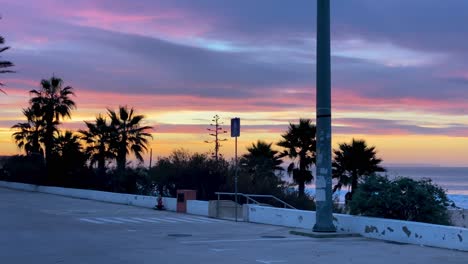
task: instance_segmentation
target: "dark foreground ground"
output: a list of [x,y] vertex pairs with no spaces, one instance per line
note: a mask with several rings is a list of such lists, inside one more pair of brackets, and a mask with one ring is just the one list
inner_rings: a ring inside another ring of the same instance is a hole
[[273,226],[231,222],[201,217],[99,202],[69,198],[45,194],[17,191],[0,188],[0,264],[31,263],[168,263],[220,263],[224,264],[253,263],[393,263],[401,264],[406,263],[453,263],[468,264],[468,253],[456,251],[410,245],[402,245],[360,238],[318,239],[293,236],[288,234],[289,229]]

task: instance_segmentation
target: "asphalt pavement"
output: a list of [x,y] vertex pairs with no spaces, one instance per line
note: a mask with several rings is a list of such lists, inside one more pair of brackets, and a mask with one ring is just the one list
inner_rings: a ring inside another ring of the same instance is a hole
[[173,263],[177,264],[198,263],[220,263],[224,264],[253,263],[341,263],[393,263],[422,263],[426,264],[437,263],[449,264],[453,263],[468,264],[468,252],[392,243],[362,238],[333,238],[319,239],[289,235],[290,228],[248,223],[228,221],[184,214],[78,199],[39,193],[18,191],[0,188],[0,264],[31,263],[84,263],[88,264],[107,263]]

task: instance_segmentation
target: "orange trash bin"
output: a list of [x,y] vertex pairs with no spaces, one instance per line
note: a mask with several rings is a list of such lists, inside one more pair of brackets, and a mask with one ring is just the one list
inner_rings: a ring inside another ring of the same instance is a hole
[[187,206],[186,201],[191,200],[196,200],[196,190],[177,190],[177,212],[184,213],[186,213]]

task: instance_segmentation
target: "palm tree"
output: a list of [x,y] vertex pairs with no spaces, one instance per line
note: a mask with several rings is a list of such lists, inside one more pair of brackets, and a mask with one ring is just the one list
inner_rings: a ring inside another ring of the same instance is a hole
[[[12,73],[15,71],[9,70],[7,69],[14,66],[13,62],[0,60],[0,73]],[[0,53],[1,53],[11,48],[7,46],[0,48]],[[5,41],[5,40],[1,35],[0,37],[0,45],[4,45]],[[3,86],[4,84],[0,82],[0,86]],[[4,91],[0,89],[0,92],[5,93]]]
[[27,120],[27,122],[23,123],[18,123],[11,127],[16,130],[12,135],[15,142],[20,149],[24,149],[27,155],[39,154],[39,155],[43,156],[43,150],[42,146],[44,133],[44,123],[42,119],[42,114],[40,108],[31,108],[23,109],[23,113]]
[[266,190],[270,190],[272,189],[266,186],[277,187],[280,182],[280,177],[277,176],[276,172],[285,170],[280,166],[283,162],[279,156],[278,151],[272,150],[272,143],[267,143],[261,140],[259,140],[247,148],[248,153],[244,154],[240,160],[241,167],[245,169],[247,173],[251,174],[251,179],[253,184],[261,187]]
[[252,143],[251,147],[247,147],[248,153],[243,155],[240,161],[241,165],[247,168],[251,171],[255,171],[264,170],[264,172],[274,174],[275,171],[280,171],[285,170],[280,166],[283,162],[279,156],[278,151],[272,150],[272,143],[267,143],[259,139],[256,143]]
[[46,164],[49,163],[52,152],[54,141],[54,134],[57,130],[57,125],[60,124],[60,119],[67,117],[71,118],[71,110],[76,108],[76,103],[69,97],[74,95],[73,88],[69,86],[63,87],[63,82],[61,78],[53,77],[49,80],[43,79],[41,82],[41,89],[37,90],[31,90],[30,93],[34,96],[30,99],[30,103],[33,107],[37,107],[41,109],[43,113],[44,129],[44,144],[45,148]]
[[315,162],[316,154],[316,126],[308,119],[300,119],[298,125],[290,123],[288,130],[282,137],[283,138],[277,145],[286,149],[280,153],[280,157],[287,157],[293,160],[287,170],[290,175],[292,174],[294,182],[298,185],[299,196],[303,196],[305,191],[305,184],[313,181],[313,175],[310,169]]
[[147,131],[153,128],[149,126],[141,126],[141,122],[144,118],[144,115],[135,115],[133,108],[129,109],[125,106],[120,106],[118,112],[108,109],[108,114],[111,120],[112,136],[112,142],[111,146],[116,157],[117,168],[120,172],[126,169],[127,155],[133,153],[137,159],[142,162],[143,160],[142,153],[146,152],[149,138],[153,136]]
[[351,196],[358,186],[359,178],[365,176],[369,176],[377,172],[383,172],[386,170],[378,164],[382,163],[382,159],[376,157],[376,151],[374,146],[369,147],[365,141],[366,140],[357,140],[353,139],[351,144],[344,143],[340,144],[338,149],[333,151],[335,156],[332,164],[333,172],[333,178],[338,179],[338,183],[334,186],[333,191],[339,190],[344,186],[351,186]]
[[115,158],[114,154],[111,150],[112,128],[110,126],[107,122],[106,118],[99,115],[96,119],[94,123],[85,121],[86,127],[87,125],[87,130],[80,130],[80,132],[87,145],[86,152],[89,156],[91,166],[97,163],[99,173],[102,174],[106,171],[105,165],[107,160],[110,160]]

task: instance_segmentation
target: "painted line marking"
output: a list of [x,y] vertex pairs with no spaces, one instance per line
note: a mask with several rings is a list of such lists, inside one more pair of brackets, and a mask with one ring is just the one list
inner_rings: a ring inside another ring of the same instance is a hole
[[112,223],[123,224],[124,222],[114,220],[105,218],[94,217],[96,218],[93,218],[100,221]]
[[178,223],[175,221],[169,220],[161,218],[157,218],[153,217],[148,219],[153,219],[157,221],[161,221],[171,223]]
[[118,217],[113,217],[113,218],[124,222],[137,223],[141,223],[141,222],[129,219]]
[[152,223],[161,223],[158,221],[152,220],[136,217],[132,217],[132,219],[134,219],[140,221]]
[[276,239],[243,239],[223,240],[209,240],[189,241],[181,241],[182,244],[187,244],[206,243],[211,243],[230,242],[244,242],[263,241],[303,241],[307,240],[310,241],[310,239],[304,238],[280,238]]
[[223,249],[214,248],[210,249],[211,251],[218,252],[230,251],[235,250],[230,248],[226,249]]
[[227,221],[223,220],[216,219],[204,217],[192,216],[190,216],[190,217],[203,220],[207,221],[216,222],[220,222],[224,223]]
[[180,217],[180,218],[192,221],[194,221],[202,223],[214,223],[212,222],[200,219],[193,218],[189,217]]
[[166,217],[166,219],[170,219],[171,220],[185,222],[190,223],[194,223],[194,221],[185,220],[181,218]]
[[96,224],[103,224],[103,222],[93,220],[85,218],[81,218],[78,220],[83,221]]

